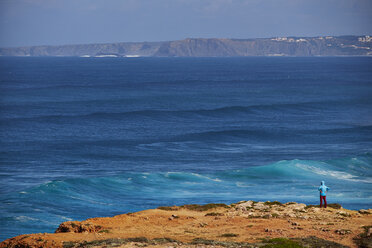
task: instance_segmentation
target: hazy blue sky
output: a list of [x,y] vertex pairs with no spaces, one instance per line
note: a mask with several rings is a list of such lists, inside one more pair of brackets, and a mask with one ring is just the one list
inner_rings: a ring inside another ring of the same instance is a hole
[[282,36],[315,36],[319,35],[372,34],[372,0],[0,0],[0,47],[8,46],[49,45],[130,41],[151,41],[174,40],[192,37],[247,38]]

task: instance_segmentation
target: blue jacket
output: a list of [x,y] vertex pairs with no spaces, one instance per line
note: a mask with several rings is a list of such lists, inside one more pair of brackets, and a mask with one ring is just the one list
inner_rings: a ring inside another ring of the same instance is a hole
[[326,192],[331,189],[329,188],[325,185],[324,180],[323,182],[322,180],[321,185],[318,189],[320,191],[320,195],[322,196],[326,196]]

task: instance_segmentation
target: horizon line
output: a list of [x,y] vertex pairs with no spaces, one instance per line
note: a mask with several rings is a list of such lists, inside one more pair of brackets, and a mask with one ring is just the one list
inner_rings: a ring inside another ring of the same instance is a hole
[[267,37],[245,38],[222,38],[212,37],[208,38],[198,37],[188,37],[181,39],[170,40],[154,41],[125,41],[107,42],[85,43],[72,43],[68,44],[52,45],[42,44],[44,45],[28,45],[24,46],[4,47],[0,47],[0,49],[7,49],[22,48],[39,47],[43,47],[47,46],[52,47],[67,46],[88,45],[101,45],[105,44],[126,43],[159,43],[170,42],[181,41],[191,39],[199,39],[208,40],[212,39],[227,40],[247,40],[262,39],[283,38],[307,38],[328,37],[343,37],[348,36],[361,37],[372,36],[372,34],[370,35],[365,34],[361,35],[351,35],[345,34],[343,35],[328,35],[306,36],[297,36],[293,35],[287,36],[275,36]]

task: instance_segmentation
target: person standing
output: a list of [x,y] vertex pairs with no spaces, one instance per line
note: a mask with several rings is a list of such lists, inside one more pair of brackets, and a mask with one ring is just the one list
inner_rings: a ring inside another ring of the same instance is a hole
[[327,208],[326,194],[329,189],[330,191],[330,188],[326,186],[324,181],[321,181],[321,185],[318,189],[320,193],[320,208],[321,208],[323,204],[322,203],[324,200],[324,208]]

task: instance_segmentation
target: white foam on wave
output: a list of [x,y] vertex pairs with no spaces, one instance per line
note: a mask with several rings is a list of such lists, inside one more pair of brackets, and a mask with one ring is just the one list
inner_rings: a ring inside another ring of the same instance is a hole
[[295,166],[301,169],[320,175],[326,176],[330,176],[341,180],[345,180],[357,182],[372,183],[372,178],[364,179],[358,179],[358,177],[349,173],[343,172],[344,171],[325,170],[315,166],[307,165],[300,163],[296,163]]
[[237,182],[236,185],[237,187],[244,188],[248,188],[253,186],[251,185],[246,185],[246,184],[241,182]]
[[69,221],[73,221],[73,219],[68,217],[62,216],[60,217],[63,219]]
[[217,182],[222,182],[220,179],[216,178],[212,178],[205,176],[195,173],[191,173],[192,175],[202,178]]
[[195,176],[196,177],[209,180],[216,182],[221,182],[223,181],[218,178],[212,178],[207,176],[201,175],[197,173],[192,173],[176,172],[168,172],[163,175],[168,178],[173,174],[174,175],[182,175],[182,174]]
[[90,199],[86,197],[80,197],[74,196],[68,195],[70,196],[66,196],[68,197],[75,200],[86,202],[94,204],[105,205],[110,206],[114,204],[110,203],[102,202]]
[[117,55],[111,54],[106,54],[104,55],[99,55],[93,56],[97,58],[108,57],[119,57]]
[[15,218],[16,220],[21,222],[34,221],[38,220],[38,219],[26,216],[16,216]]

